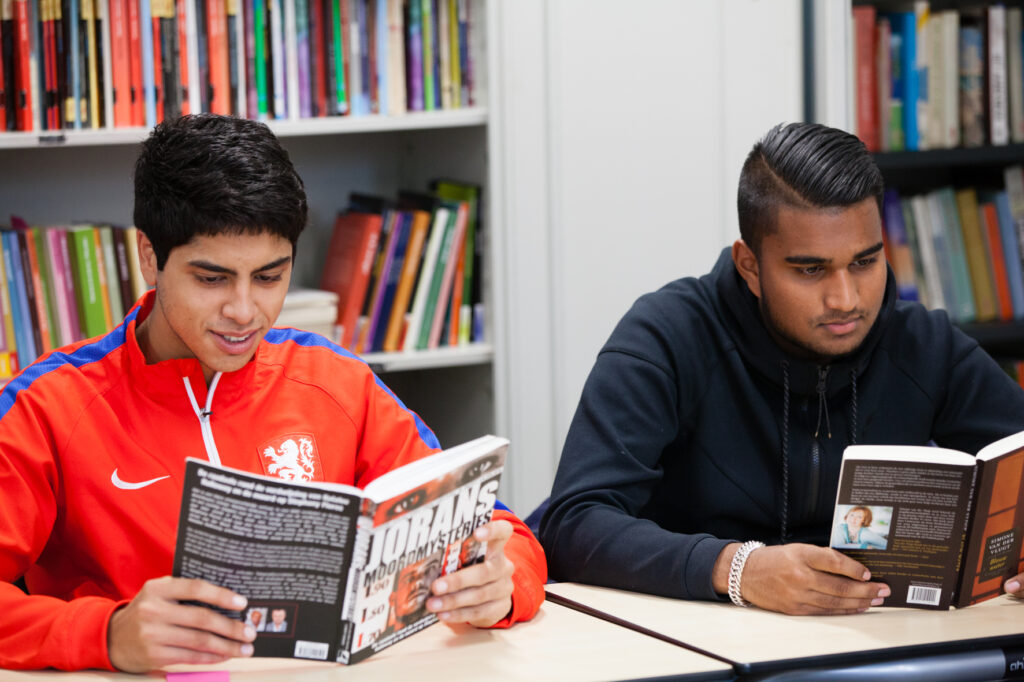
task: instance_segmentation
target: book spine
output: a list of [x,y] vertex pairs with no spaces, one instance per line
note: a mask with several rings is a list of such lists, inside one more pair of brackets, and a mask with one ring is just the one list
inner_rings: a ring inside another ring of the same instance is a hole
[[270,55],[272,74],[273,102],[273,115],[275,119],[284,119],[288,117],[288,113],[285,54],[283,0],[269,0],[268,5],[270,9]]
[[0,232],[0,315],[2,315],[2,324],[4,343],[3,350],[8,354],[17,351],[17,342],[15,334],[15,316],[12,298],[14,294],[12,279],[9,264],[9,254],[4,243],[6,239]]
[[54,308],[56,315],[60,341],[58,345],[65,345],[75,342],[77,338],[71,322],[71,310],[73,306],[73,299],[68,298],[69,288],[69,271],[64,265],[61,248],[61,237],[62,231],[58,227],[45,230],[44,237],[47,243],[47,253],[49,269],[51,274],[54,300]]
[[22,368],[26,367],[36,358],[36,352],[33,336],[31,329],[32,324],[28,306],[28,302],[24,278],[21,266],[21,258],[17,235],[12,231],[3,231],[4,242],[3,257],[12,306],[13,324],[19,363]]
[[978,147],[985,144],[986,134],[984,78],[985,53],[983,36],[980,28],[976,26],[961,26],[959,33],[960,117],[961,121],[962,142],[965,147]]
[[1003,145],[1009,142],[1006,48],[1006,16],[1005,5],[988,6],[988,67],[989,129],[990,143],[994,145]]
[[45,314],[49,335],[50,349],[62,346],[67,342],[63,340],[56,305],[55,283],[50,265],[50,257],[44,228],[34,227],[26,235],[26,239],[33,242],[42,302],[42,310]]
[[151,8],[150,0],[138,0],[139,24],[138,33],[141,56],[142,91],[144,124],[148,129],[156,125],[156,100],[154,51]]
[[995,197],[995,203],[1002,245],[1013,307],[1013,318],[1018,319],[1024,318],[1024,266],[1015,224],[1011,215],[1008,197],[1006,191],[1001,191]]
[[444,262],[444,266],[433,319],[427,340],[427,348],[435,349],[439,346],[441,334],[444,327],[446,314],[450,307],[451,293],[455,284],[455,271],[462,250],[468,213],[468,205],[464,202],[460,202],[455,217],[450,247]]
[[282,16],[285,76],[287,108],[287,118],[295,120],[299,118],[300,112],[300,94],[298,52],[298,33],[296,11],[296,0],[282,0],[283,15]]
[[33,360],[50,349],[48,327],[44,346],[43,327],[46,319],[45,308],[40,315],[40,303],[37,285],[38,281],[38,270],[33,271],[33,267],[29,249],[30,240],[26,239],[25,230],[16,230],[15,233],[18,244],[20,261],[20,271],[24,286],[28,312],[27,319],[32,338]]

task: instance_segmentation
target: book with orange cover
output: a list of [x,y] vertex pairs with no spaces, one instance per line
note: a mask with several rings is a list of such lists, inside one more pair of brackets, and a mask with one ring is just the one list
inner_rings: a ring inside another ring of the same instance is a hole
[[113,119],[115,127],[126,127],[132,125],[131,65],[127,10],[127,0],[109,0],[111,44],[110,48],[114,99]]
[[[455,346],[460,344],[460,329],[463,327],[461,317],[464,313],[463,308],[463,294],[464,288],[462,284],[464,276],[466,260],[466,248],[459,248],[451,297],[451,303],[449,307],[449,328],[447,334],[448,345]],[[465,241],[465,234],[462,241]]]
[[356,212],[345,212],[337,217],[325,261],[320,285],[321,289],[336,292],[339,296],[338,316],[337,323],[340,327],[340,345],[351,349],[355,336],[355,327],[364,301],[384,218],[379,214]]
[[411,210],[412,219],[408,242],[388,323],[382,350],[389,352],[400,350],[405,319],[409,309],[414,287],[421,264],[423,251],[431,220],[431,213],[421,210]]
[[225,0],[206,0],[206,23],[208,39],[208,53],[209,75],[211,91],[210,110],[214,114],[231,115],[231,96],[228,51],[227,18]]
[[131,126],[146,126],[145,107],[143,88],[142,53],[139,2],[148,2],[148,0],[126,0],[128,27],[129,57],[129,84],[131,120]]
[[993,277],[999,319],[1007,321],[1013,319],[1013,303],[1008,274],[1005,262],[1005,256],[1002,245],[998,215],[996,205],[991,202],[984,202],[979,207],[979,219],[985,240]]
[[986,249],[979,218],[977,196],[973,188],[957,190],[955,194],[969,275],[975,305],[976,319],[982,321],[994,319],[998,313],[990,259]]
[[843,455],[830,545],[860,562],[870,570],[872,579],[889,585],[892,593],[884,605],[939,609],[967,606],[1001,595],[1004,581],[1020,573],[1024,565],[1021,554],[1024,531],[1024,431],[986,445],[976,455],[940,447],[883,445],[856,445],[847,447]]

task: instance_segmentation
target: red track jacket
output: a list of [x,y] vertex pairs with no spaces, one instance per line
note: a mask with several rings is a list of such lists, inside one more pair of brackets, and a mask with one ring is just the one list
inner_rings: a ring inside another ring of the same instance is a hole
[[[147,365],[135,337],[136,324],[151,311],[154,296],[150,291],[112,333],[52,352],[27,368],[0,393],[0,668],[111,668],[106,644],[108,621],[117,606],[132,598],[147,580],[171,573],[185,457],[217,458],[228,467],[268,474],[264,450],[300,436],[311,437],[316,451],[315,479],[362,486],[389,470],[438,450],[437,438],[359,359],[319,336],[290,329],[271,329],[243,370],[218,376],[208,390],[198,361],[188,358]],[[513,611],[499,626],[533,617],[543,599],[546,564],[541,548],[524,524],[509,512],[497,510],[494,517],[510,520],[516,531],[505,552],[516,565]],[[24,575],[30,596],[9,583]]]

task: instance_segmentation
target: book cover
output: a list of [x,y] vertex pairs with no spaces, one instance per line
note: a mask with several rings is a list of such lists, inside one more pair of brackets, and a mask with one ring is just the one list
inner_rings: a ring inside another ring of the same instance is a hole
[[991,145],[1003,145],[1009,143],[1009,120],[1007,68],[1006,21],[1006,8],[1002,5],[992,5],[987,7],[987,53],[989,140]]
[[1024,44],[1021,39],[1024,34],[1024,26],[1021,7],[1007,7],[1006,12],[1006,45],[1009,116],[1009,132],[1011,141],[1015,143],[1024,142]]
[[896,281],[899,299],[914,301],[919,300],[917,284],[914,271],[913,256],[908,239],[901,206],[901,198],[896,190],[890,189],[885,191],[883,198],[883,224],[890,261]]
[[75,279],[75,288],[81,326],[86,339],[104,334],[109,328],[102,298],[99,267],[93,227],[86,225],[72,226],[68,232],[70,253]]
[[395,242],[390,264],[382,271],[382,286],[380,302],[370,321],[368,351],[382,351],[397,290],[407,252],[411,231],[412,214],[408,212],[398,211],[395,218],[395,226],[389,241]]
[[468,217],[468,204],[460,201],[456,210],[450,245],[449,247],[442,243],[442,253],[439,257],[439,268],[443,265],[434,314],[433,320],[430,326],[426,344],[427,348],[433,349],[439,346],[442,332],[445,328],[445,320],[449,311],[452,291],[455,286],[455,275],[460,257],[465,255],[462,251]]
[[985,32],[983,16],[979,13],[965,13],[961,18],[959,38],[960,115],[961,123],[962,142],[965,147],[978,147],[985,145],[987,137],[986,94],[984,81],[986,58],[984,39]]
[[953,303],[951,288],[951,276],[945,277],[943,272],[951,270],[947,264],[940,269],[939,245],[942,247],[941,254],[945,260],[945,242],[942,230],[933,228],[932,219],[932,203],[928,195],[919,195],[911,198],[911,204],[913,220],[916,230],[917,244],[925,280],[924,289],[927,293],[927,305],[934,309],[948,309]]
[[[441,198],[453,201],[464,201],[468,203],[469,209],[464,246],[465,256],[462,283],[463,288],[461,298],[464,306],[470,306],[482,302],[483,229],[482,220],[482,186],[456,180],[446,179],[438,179],[431,182],[431,191]],[[469,343],[471,336],[471,312],[460,313],[460,343]]]
[[60,330],[61,346],[73,343],[82,337],[79,329],[69,257],[67,252],[66,231],[61,228],[51,228],[44,231],[48,246],[47,251],[53,282],[53,288],[56,314]]
[[388,323],[383,346],[383,351],[392,352],[400,349],[405,319],[409,311],[415,282],[423,260],[422,255],[430,224],[431,215],[427,210],[409,210],[411,217],[410,234]]
[[975,306],[976,320],[981,321],[995,319],[998,314],[993,271],[989,254],[979,218],[977,195],[973,187],[955,191],[955,199],[959,214],[959,220],[964,248]]
[[993,199],[995,204],[998,217],[1000,234],[1007,274],[1013,306],[1013,317],[1017,319],[1024,318],[1024,263],[1022,263],[1022,253],[1018,238],[1017,228],[1011,214],[1008,196],[1006,191],[1002,191],[995,194]]
[[19,365],[26,368],[38,355],[32,330],[32,322],[26,288],[26,282],[22,268],[21,251],[17,234],[12,230],[2,231],[4,264],[12,308],[13,324]]
[[883,605],[939,609],[967,606],[1000,595],[1003,582],[1021,571],[1021,541],[1024,523],[1024,432],[1008,436],[981,449],[976,455],[943,448],[919,446],[853,445],[844,450],[830,545],[863,563],[872,572],[872,579],[888,584],[893,594]]
[[[868,150],[874,152],[880,149],[877,91],[875,30],[876,8],[872,5],[860,5],[852,7],[854,37],[856,124],[857,135],[864,143]],[[442,67],[444,67],[447,50],[442,50]]]
[[319,481],[312,441],[299,435],[278,445],[269,445],[262,451],[265,476],[235,470],[188,458],[172,575],[179,577],[202,578],[248,597],[244,614],[226,613],[256,628],[255,656],[289,657],[356,663],[437,622],[436,616],[424,608],[428,593],[420,587],[460,568],[483,560],[487,545],[472,538],[473,531],[491,519],[508,446],[507,440],[489,435],[408,464],[375,480],[363,489]]
[[430,232],[423,258],[423,261],[414,290],[413,300],[408,322],[401,346],[403,350],[412,350],[416,349],[425,317],[427,305],[434,274],[437,269],[438,254],[450,222],[449,218],[454,212],[449,205],[439,205],[433,212]]
[[997,318],[1006,322],[1014,318],[1013,299],[1001,238],[998,214],[995,202],[984,197],[979,197],[978,219],[982,229],[987,255],[991,269],[997,306]]
[[321,289],[336,292],[339,296],[338,316],[337,323],[340,327],[339,342],[343,347],[351,349],[355,340],[355,327],[366,295],[370,274],[382,227],[383,220],[380,214],[345,212],[337,217],[326,257],[320,285]]

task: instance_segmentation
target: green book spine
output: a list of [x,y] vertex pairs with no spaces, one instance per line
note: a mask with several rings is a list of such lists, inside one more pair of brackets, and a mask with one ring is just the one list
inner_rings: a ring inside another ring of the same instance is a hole
[[331,0],[331,21],[333,26],[332,35],[334,46],[335,75],[337,106],[339,113],[347,113],[349,109],[346,88],[344,61],[344,52],[346,41],[343,36],[341,16],[341,0]]
[[57,315],[57,307],[54,285],[54,279],[50,270],[49,248],[46,241],[44,228],[34,227],[31,230],[31,236],[35,242],[37,254],[39,274],[44,293],[44,298],[52,343],[53,347],[59,347],[70,342],[63,338]]
[[456,231],[455,227],[458,213],[457,206],[451,206],[443,238],[436,261],[426,301],[424,313],[416,345],[416,349],[427,349],[430,333],[444,275],[444,270],[453,246],[454,236]]
[[[475,244],[479,219],[479,201],[480,187],[445,181],[437,181],[434,186],[434,193],[442,199],[453,201],[464,201],[468,203],[469,209],[464,242],[464,254],[463,291],[462,298],[464,308],[471,308],[474,302],[473,289],[474,267],[476,248]],[[469,315],[464,315],[460,320],[460,342],[469,343],[471,327]]]
[[73,227],[69,234],[75,273],[76,297],[78,301],[80,317],[86,338],[102,335],[108,331],[105,318],[103,302],[100,298],[101,289],[92,226]]
[[259,120],[264,120],[269,117],[267,83],[266,6],[264,0],[254,0],[253,5],[255,68],[255,74],[257,98],[257,115]]
[[435,86],[433,65],[434,61],[434,35],[432,9],[432,0],[422,0],[421,4],[422,12],[421,26],[422,36],[422,62],[424,97],[424,110],[435,110]]

